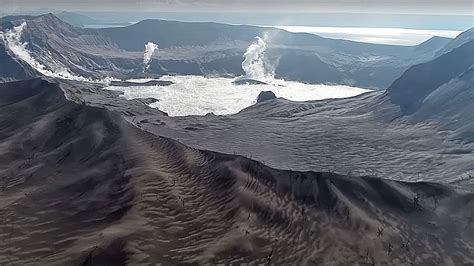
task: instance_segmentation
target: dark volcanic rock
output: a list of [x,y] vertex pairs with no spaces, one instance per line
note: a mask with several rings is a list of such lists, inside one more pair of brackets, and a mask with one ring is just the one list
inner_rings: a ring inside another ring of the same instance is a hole
[[159,101],[158,99],[149,97],[149,98],[140,99],[143,103],[148,104],[150,104],[155,103]]
[[137,82],[121,81],[113,81],[109,84],[112,86],[121,86],[125,87],[142,86],[169,86],[173,84],[175,84],[171,81],[156,80],[152,80],[150,81],[141,83]]
[[235,85],[267,85],[267,83],[260,81],[252,79],[238,79],[231,82]]
[[260,92],[257,98],[257,103],[258,103],[274,99],[276,99],[276,98],[275,94],[271,91],[264,91]]

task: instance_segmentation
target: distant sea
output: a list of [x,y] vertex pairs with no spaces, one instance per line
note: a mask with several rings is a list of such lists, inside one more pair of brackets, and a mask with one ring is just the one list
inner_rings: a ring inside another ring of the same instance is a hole
[[286,30],[290,32],[303,32],[315,34],[323,37],[356,41],[361,42],[382,44],[403,45],[407,45],[407,46],[419,44],[434,36],[453,38],[460,34],[463,31],[449,30],[417,29],[393,28],[378,28],[356,27],[327,27],[305,26],[271,26]]

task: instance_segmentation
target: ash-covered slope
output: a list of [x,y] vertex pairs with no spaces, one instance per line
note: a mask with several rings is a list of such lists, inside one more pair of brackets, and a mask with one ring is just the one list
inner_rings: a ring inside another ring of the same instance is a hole
[[23,34],[23,41],[28,43],[27,48],[38,61],[51,69],[65,68],[79,76],[96,78],[109,75],[113,71],[117,70],[117,75],[120,76],[120,68],[115,65],[112,58],[106,55],[116,53],[120,51],[114,43],[108,39],[96,34],[91,34],[62,21],[52,14],[47,15],[39,16],[31,20],[27,20]]
[[[446,183],[461,182],[467,184],[474,181],[465,179],[474,172],[473,157],[474,145],[455,139],[452,130],[442,129],[430,120],[425,120],[414,123],[403,117],[394,119],[400,116],[398,106],[379,102],[381,93],[369,93],[351,99],[318,101],[312,102],[293,102],[283,99],[267,101],[248,108],[238,114],[230,116],[215,116],[167,117],[136,111],[130,113],[137,123],[143,121],[140,125],[148,130],[180,141],[193,147],[243,155],[256,159],[276,168],[319,171],[332,171],[338,173],[352,173],[382,176],[397,180],[417,181],[422,180]],[[373,105],[379,105],[377,111],[373,110]]]
[[399,106],[401,114],[406,120],[417,122],[433,121],[443,129],[453,131],[448,138],[454,140],[469,143],[474,143],[474,76],[473,72],[474,64],[474,40],[472,40],[429,62],[411,67],[398,79],[391,85],[382,99],[387,99],[392,103]]
[[[243,157],[193,149],[174,141],[147,133],[127,122],[116,113],[68,101],[58,85],[37,79],[0,85],[0,171],[1,183],[0,264],[81,264],[86,265],[158,263],[169,264],[192,263],[259,263],[312,265],[317,264],[451,264],[473,263],[474,259],[473,242],[474,228],[472,224],[474,195],[439,184],[394,182],[371,177],[351,177],[328,173],[280,171]],[[65,84],[63,89],[69,99],[78,98]]]
[[451,139],[468,143],[474,143],[474,68],[472,65],[469,69],[457,77],[442,85],[428,95],[424,100],[423,104],[413,116],[416,121],[425,121],[429,119],[437,121],[442,124],[443,128],[454,131],[450,137]]
[[[312,34],[292,33],[273,28],[212,23],[188,23],[172,21],[146,20],[130,26],[104,29],[84,29],[71,26],[51,14],[34,17],[26,17],[26,25],[22,32],[19,45],[26,43],[24,48],[31,52],[31,56],[47,69],[58,71],[68,71],[77,76],[96,79],[108,77],[125,78],[143,75],[143,59],[144,45],[148,42],[153,42],[159,45],[159,49],[147,70],[147,75],[178,74],[204,75],[209,74],[242,75],[242,55],[257,36],[263,36],[264,32],[269,32],[270,38],[267,45],[266,59],[275,71],[276,77],[292,80],[315,83],[335,83],[378,88],[385,88],[411,65],[430,60],[436,51],[442,47],[443,41],[431,42],[430,49],[412,47],[361,43],[349,41],[323,38]],[[12,21],[15,25],[19,25],[23,20]],[[305,62],[305,68],[301,68],[301,62]]]
[[[474,41],[470,41],[465,44],[439,57],[432,61],[414,66],[409,69],[387,89],[387,97],[389,97],[392,103],[399,105],[404,114],[411,114],[422,106],[426,97],[442,85],[459,76],[471,68],[474,64]],[[461,108],[464,106],[458,106]]]

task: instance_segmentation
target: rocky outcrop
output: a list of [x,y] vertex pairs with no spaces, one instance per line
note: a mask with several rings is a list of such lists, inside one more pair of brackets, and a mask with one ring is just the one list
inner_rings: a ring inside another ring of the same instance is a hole
[[264,91],[260,92],[257,98],[257,103],[259,103],[270,100],[275,99],[277,98],[275,94],[271,91]]
[[235,85],[267,85],[267,83],[262,81],[256,80],[255,79],[241,78],[242,79],[237,79],[232,82]]

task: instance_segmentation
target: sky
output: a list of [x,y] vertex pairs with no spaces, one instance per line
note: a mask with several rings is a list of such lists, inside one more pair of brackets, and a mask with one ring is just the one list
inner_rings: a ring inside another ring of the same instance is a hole
[[248,12],[300,12],[329,13],[333,12],[342,13],[410,14],[465,15],[472,16],[474,12],[474,0],[421,0],[416,1],[410,0],[341,0],[337,1],[325,0],[295,0],[291,1],[273,0],[152,0],[36,0],[0,0],[0,5],[5,13],[17,13],[21,10],[50,9],[72,11],[183,11],[203,11]]

